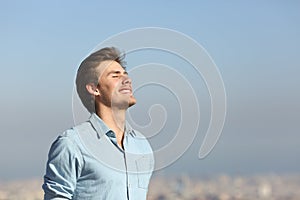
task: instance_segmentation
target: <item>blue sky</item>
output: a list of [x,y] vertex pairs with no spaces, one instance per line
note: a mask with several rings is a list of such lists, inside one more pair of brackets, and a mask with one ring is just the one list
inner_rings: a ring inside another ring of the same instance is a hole
[[[112,2],[104,1],[15,1],[0,1],[0,17],[1,35],[0,39],[1,93],[1,131],[0,150],[1,162],[0,179],[13,179],[43,176],[48,147],[59,133],[73,126],[72,107],[72,96],[74,77],[79,63],[96,45],[111,36],[130,29],[146,27],[159,27],[171,29],[181,32],[191,37],[205,48],[220,70],[226,89],[228,104],[226,121],[222,135],[217,145],[208,157],[203,160],[197,160],[199,146],[204,134],[200,131],[194,142],[181,159],[158,173],[188,173],[200,175],[218,173],[271,173],[300,172],[299,152],[300,138],[299,134],[300,92],[300,62],[299,58],[300,46],[300,1],[294,1],[150,1],[146,2],[134,1],[116,1]],[[186,77],[191,79],[193,84],[197,84],[191,72],[186,72]],[[207,102],[200,91],[197,96]],[[199,80],[199,88],[203,88],[203,81]],[[203,129],[207,127],[204,116]],[[207,104],[202,105],[205,113]],[[152,61],[150,56],[147,61]]]

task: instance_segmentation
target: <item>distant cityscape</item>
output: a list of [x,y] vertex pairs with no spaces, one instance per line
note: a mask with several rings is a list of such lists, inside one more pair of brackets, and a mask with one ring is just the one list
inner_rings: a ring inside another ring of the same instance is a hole
[[221,175],[216,177],[204,178],[192,178],[188,176],[182,176],[171,178],[161,177],[157,177],[152,180],[150,184],[148,200],[222,200],[300,200],[300,175],[271,175],[249,176],[235,176]]
[[[174,177],[154,176],[150,183],[148,195],[148,200],[257,200],[300,200],[300,174],[279,175],[273,174],[268,175],[248,176],[235,176],[221,175],[213,177],[199,178],[191,177],[183,175]],[[0,200],[39,200],[43,199],[43,192],[41,188],[42,180],[32,179],[33,180],[11,181],[0,181]]]

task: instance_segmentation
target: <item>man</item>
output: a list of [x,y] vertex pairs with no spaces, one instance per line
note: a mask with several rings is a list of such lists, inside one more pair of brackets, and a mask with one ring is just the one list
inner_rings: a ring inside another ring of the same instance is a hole
[[127,108],[135,104],[136,100],[133,95],[131,81],[123,65],[123,58],[118,50],[113,47],[100,49],[88,56],[81,64],[78,70],[76,80],[76,89],[83,104],[91,114],[91,118],[87,121],[66,131],[55,140],[50,149],[44,179],[43,187],[45,200],[55,199],[98,200],[141,200],[146,199],[147,190],[154,164],[152,150],[146,139],[138,132],[132,129],[125,119],[126,112]]

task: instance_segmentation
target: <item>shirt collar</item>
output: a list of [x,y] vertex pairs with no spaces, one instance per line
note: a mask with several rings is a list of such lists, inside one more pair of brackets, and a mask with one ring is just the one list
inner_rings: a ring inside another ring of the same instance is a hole
[[[89,120],[96,131],[97,133],[98,138],[102,138],[100,137],[104,135],[102,134],[108,135],[106,136],[111,137],[115,138],[115,134],[114,133],[103,121],[97,114],[93,113],[92,113]],[[132,136],[133,138],[136,135],[130,124],[126,121],[125,126],[125,135],[128,134]]]

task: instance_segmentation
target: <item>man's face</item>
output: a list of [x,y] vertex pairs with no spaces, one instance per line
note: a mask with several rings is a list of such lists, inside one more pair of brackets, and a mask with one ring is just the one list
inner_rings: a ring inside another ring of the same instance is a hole
[[135,104],[136,100],[133,95],[132,90],[131,80],[128,76],[128,74],[122,66],[118,62],[108,60],[110,61],[105,61],[101,63],[99,67],[100,71],[100,75],[97,88],[99,89],[100,94],[99,99],[100,103],[104,104],[109,107],[127,108]]

